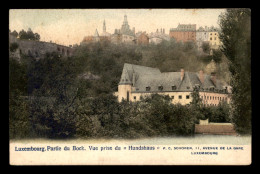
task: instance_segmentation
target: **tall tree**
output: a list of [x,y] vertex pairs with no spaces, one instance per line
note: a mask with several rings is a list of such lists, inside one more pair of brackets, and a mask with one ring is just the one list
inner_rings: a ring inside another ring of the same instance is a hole
[[251,133],[251,83],[251,9],[227,9],[226,13],[220,15],[219,23],[222,31],[220,35],[220,40],[222,41],[223,45],[221,49],[226,56],[229,60],[229,69],[231,73],[232,98],[232,105],[233,111],[232,116],[232,120],[235,126],[237,132],[243,134],[247,134]]

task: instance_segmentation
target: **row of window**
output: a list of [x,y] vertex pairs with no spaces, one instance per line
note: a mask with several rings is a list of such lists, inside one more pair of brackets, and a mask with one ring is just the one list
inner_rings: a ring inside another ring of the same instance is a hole
[[[163,86],[158,86],[158,90],[161,91],[163,90]],[[146,86],[146,91],[150,91],[151,89],[151,87],[149,85],[147,88]],[[176,85],[172,86],[172,90],[176,90],[178,88],[175,86]],[[190,87],[187,87],[187,89],[190,89]],[[138,90],[138,89],[137,88],[137,90]]]
[[223,100],[227,100],[227,97],[223,97],[209,96],[203,96],[205,97],[201,96],[201,99],[208,100],[221,100],[219,101]]
[[[210,40],[212,40],[212,37],[210,37]],[[216,37],[213,39],[216,40]]]
[[205,104],[205,106],[217,106],[217,104]]
[[[190,99],[190,95],[186,95],[186,99]],[[182,99],[182,95],[180,95],[179,94],[178,99]],[[136,100],[136,96],[134,96],[134,100]],[[174,99],[174,96],[171,96],[172,99]]]

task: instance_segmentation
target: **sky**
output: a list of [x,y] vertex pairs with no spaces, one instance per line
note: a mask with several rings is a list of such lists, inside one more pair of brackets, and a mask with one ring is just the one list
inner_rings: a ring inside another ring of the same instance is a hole
[[218,16],[226,10],[224,9],[10,9],[9,14],[9,28],[11,31],[15,30],[18,32],[23,29],[27,31],[30,28],[41,36],[41,40],[49,42],[49,41],[68,46],[68,45],[79,44],[85,36],[94,35],[96,28],[100,35],[103,31],[103,21],[106,20],[106,31],[113,34],[115,29],[120,29],[124,19],[124,15],[127,15],[128,23],[131,29],[134,27],[136,32],[141,31],[145,31],[148,33],[154,32],[158,29],[164,28],[167,35],[169,32],[170,28],[176,28],[180,22],[180,24],[197,24],[197,29],[201,26],[212,26],[219,27],[218,22]]

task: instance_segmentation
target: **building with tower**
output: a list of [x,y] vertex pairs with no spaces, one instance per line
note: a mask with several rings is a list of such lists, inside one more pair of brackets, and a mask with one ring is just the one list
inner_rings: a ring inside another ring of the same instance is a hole
[[131,64],[125,63],[123,69],[120,81],[118,85],[118,90],[115,94],[118,98],[119,103],[123,100],[135,102],[140,100],[140,99],[151,95],[152,94],[169,95],[172,99],[172,103],[175,104],[179,103],[183,105],[188,104],[193,100],[191,94],[195,87],[199,88],[199,94],[203,104],[207,106],[216,106],[223,101],[230,102],[230,94],[227,90],[228,86],[226,86],[221,82],[217,79],[216,72],[213,70],[210,75],[206,74],[202,70],[198,72],[186,72],[182,69],[178,72],[160,72],[159,68],[154,68]]
[[131,31],[130,26],[131,25],[129,25],[127,20],[127,16],[125,14],[124,18],[123,25],[122,23],[121,29],[115,29],[115,31],[112,37],[113,37],[112,40],[115,43],[119,43],[134,44],[136,43],[135,30],[134,26]]

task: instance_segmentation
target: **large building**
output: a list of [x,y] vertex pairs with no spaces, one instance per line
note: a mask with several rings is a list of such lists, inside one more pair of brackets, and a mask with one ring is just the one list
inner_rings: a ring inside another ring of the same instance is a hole
[[162,29],[161,30],[157,29],[156,32],[153,32],[149,34],[149,43],[155,44],[159,44],[160,43],[164,40],[169,41],[170,39],[169,35],[165,34],[165,29],[160,28]]
[[134,44],[136,43],[135,30],[134,26],[132,30],[131,30],[127,20],[127,16],[125,14],[124,18],[123,25],[122,23],[121,29],[115,29],[115,31],[111,38],[113,43],[119,43]]
[[130,64],[125,63],[123,69],[120,81],[118,87],[118,91],[114,94],[118,97],[119,103],[123,100],[130,101],[137,101],[145,97],[155,93],[163,95],[169,95],[172,99],[172,103],[176,104],[177,103],[184,104],[182,105],[189,104],[192,100],[191,94],[195,86],[199,88],[199,94],[203,102],[207,106],[217,106],[221,101],[225,101],[230,102],[230,93],[228,93],[227,86],[225,86],[217,79],[215,71],[210,74],[212,75],[205,74],[202,70],[198,73],[194,72],[186,72],[182,68],[180,72],[160,72],[160,69],[142,66]]
[[204,27],[206,28],[200,27],[199,28],[196,32],[196,41],[199,49],[200,48],[201,48],[204,42],[205,43],[209,43],[209,34],[207,26]]
[[175,39],[178,42],[196,42],[196,24],[180,24],[176,27],[178,28],[171,28],[169,34],[170,37]]
[[149,37],[147,33],[145,32],[140,32],[136,33],[136,38],[138,46],[139,45],[148,45],[149,43]]
[[111,34],[106,31],[106,24],[104,19],[103,26],[103,31],[100,35],[97,29],[96,28],[95,32],[93,36],[88,36],[84,37],[81,43],[81,44],[85,44],[94,42],[98,42],[108,40],[106,41],[111,41]]
[[219,38],[219,34],[220,30],[219,29],[212,26],[212,28],[211,26],[208,30],[209,34],[208,40],[211,48],[214,49],[218,49],[220,47],[221,43],[220,39]]
[[203,43],[207,43],[209,44],[211,49],[218,49],[220,47],[221,43],[219,37],[219,29],[215,27],[214,26],[210,27],[205,26],[205,28],[201,27],[196,31],[196,43],[200,49]]

